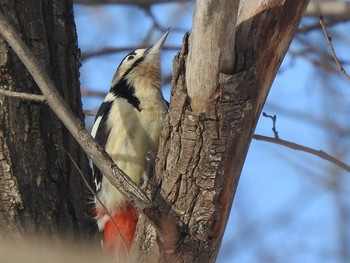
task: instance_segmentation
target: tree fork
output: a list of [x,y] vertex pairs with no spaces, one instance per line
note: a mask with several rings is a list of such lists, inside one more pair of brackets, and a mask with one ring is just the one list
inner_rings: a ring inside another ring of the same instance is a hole
[[[163,229],[160,236],[142,219],[137,229],[136,242],[133,250],[139,262],[215,262],[226,225],[237,185],[243,165],[255,127],[273,80],[296,31],[308,1],[280,0],[247,0],[239,4],[236,31],[232,29],[225,31],[225,26],[232,17],[223,15],[221,21],[199,20],[202,15],[199,10],[209,10],[212,1],[197,3],[195,8],[193,30],[197,34],[194,41],[185,37],[182,52],[175,57],[170,109],[160,141],[155,177],[157,192],[150,198],[161,205],[164,201],[170,206],[169,217],[175,223],[167,230]],[[207,38],[220,38],[222,32],[236,34],[227,38],[235,41],[235,45],[229,41],[219,45],[220,41]],[[222,61],[229,51],[234,52],[230,57],[235,61]],[[235,4],[231,1],[215,1],[216,5],[231,3]],[[234,8],[223,10],[234,16]],[[205,31],[212,31],[212,36]],[[191,61],[189,54],[194,54]]]

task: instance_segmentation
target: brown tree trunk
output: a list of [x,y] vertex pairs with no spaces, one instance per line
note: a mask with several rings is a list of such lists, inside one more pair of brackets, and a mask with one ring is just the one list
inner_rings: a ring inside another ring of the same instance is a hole
[[[282,0],[241,0],[236,25],[235,8],[237,1],[224,0],[196,1],[193,27],[191,36],[184,39],[183,49],[174,60],[173,86],[169,113],[161,138],[155,177],[155,191],[152,198],[163,214],[168,214],[172,223],[165,221],[160,223],[160,228],[157,232],[144,218],[139,225],[133,252],[138,262],[214,262],[219,249],[242,168],[256,124],[277,71],[296,31],[308,1]],[[231,27],[233,22],[236,26],[236,31]]]
[[[91,233],[93,225],[89,215],[90,209],[88,192],[84,186],[77,171],[66,154],[54,146],[57,144],[68,150],[80,167],[85,175],[89,175],[90,171],[86,156],[73,138],[46,104],[0,96],[0,238],[5,236],[19,239],[26,235],[38,234],[57,235],[76,238]],[[73,17],[72,2],[68,0],[41,1],[33,0],[21,1],[7,0],[0,0],[0,8],[19,32],[26,43],[45,67],[50,74],[61,94],[79,118],[83,119],[78,77],[79,77],[79,53],[77,47],[75,27]],[[21,62],[4,40],[0,36],[0,88],[19,92],[34,93],[40,94],[39,89]]]

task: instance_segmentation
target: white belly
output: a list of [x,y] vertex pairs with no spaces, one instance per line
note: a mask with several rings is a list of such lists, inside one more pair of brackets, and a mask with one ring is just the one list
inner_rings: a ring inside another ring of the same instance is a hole
[[[162,128],[166,112],[166,106],[162,104],[152,106],[152,108],[144,109],[140,112],[129,104],[125,99],[117,99],[113,105],[110,114],[113,118],[108,118],[107,127],[110,131],[108,142],[105,148],[119,168],[131,178],[136,184],[140,184],[141,176],[145,170],[146,164],[145,158],[148,151],[157,151],[159,136]],[[105,177],[103,177],[101,190],[99,192],[99,197],[111,214],[120,208],[125,200],[121,193],[113,186],[109,182]]]

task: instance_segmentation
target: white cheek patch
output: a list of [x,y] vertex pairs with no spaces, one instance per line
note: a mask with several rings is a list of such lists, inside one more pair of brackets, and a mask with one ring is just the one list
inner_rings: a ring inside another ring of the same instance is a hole
[[127,55],[122,61],[113,77],[111,84],[111,88],[112,87],[117,84],[125,73],[127,71],[128,71],[137,60],[143,57],[147,49],[138,49],[133,52],[132,53],[131,55],[134,56],[132,59],[128,60],[128,58],[130,55]]

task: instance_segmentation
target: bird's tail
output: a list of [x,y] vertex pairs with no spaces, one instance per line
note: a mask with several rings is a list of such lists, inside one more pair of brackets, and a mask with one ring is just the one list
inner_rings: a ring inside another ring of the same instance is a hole
[[125,207],[118,212],[111,215],[115,224],[115,226],[110,218],[105,224],[103,232],[103,246],[106,251],[111,252],[117,254],[119,258],[123,258],[130,249],[133,242],[135,232],[138,219],[138,211],[128,202]]

